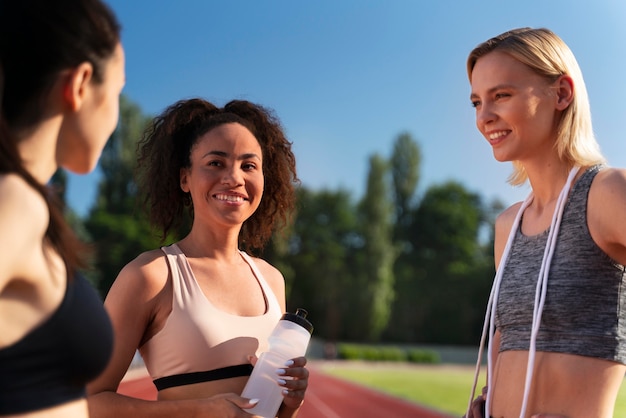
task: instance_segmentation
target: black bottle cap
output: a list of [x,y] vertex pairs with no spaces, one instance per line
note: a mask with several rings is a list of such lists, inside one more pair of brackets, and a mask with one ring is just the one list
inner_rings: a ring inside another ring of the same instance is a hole
[[283,314],[281,320],[287,320],[295,323],[301,326],[305,329],[312,335],[313,329],[313,325],[305,317],[309,314],[305,309],[301,308],[297,308],[296,313],[287,313]]

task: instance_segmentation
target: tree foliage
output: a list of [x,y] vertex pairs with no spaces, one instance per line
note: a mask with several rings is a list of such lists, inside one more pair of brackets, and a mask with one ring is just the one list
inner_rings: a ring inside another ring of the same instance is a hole
[[349,308],[354,292],[355,272],[352,268],[356,263],[356,256],[362,246],[362,238],[358,232],[356,215],[348,192],[343,190],[335,191],[322,190],[317,192],[302,188],[298,191],[298,212],[288,244],[286,263],[291,266],[293,277],[289,283],[290,291],[287,305],[293,310],[298,307],[305,307],[309,312],[309,318],[316,318],[316,334],[323,335],[330,339],[335,340],[350,334],[350,329],[354,325],[347,319],[354,314]]
[[482,315],[485,305],[475,305],[476,298],[469,297],[478,284],[477,280],[484,276],[489,282],[493,276],[486,270],[491,268],[491,259],[487,257],[483,247],[478,244],[478,237],[484,217],[484,210],[480,196],[467,190],[459,183],[451,181],[428,189],[415,211],[414,220],[409,230],[410,239],[413,250],[411,262],[414,271],[419,272],[405,291],[412,296],[412,300],[405,300],[405,312],[413,323],[408,325],[414,330],[415,338],[436,341],[442,343],[465,342],[475,336],[473,326],[467,323],[468,318],[475,318]]
[[392,175],[393,185],[393,194],[395,201],[395,233],[396,239],[405,239],[404,232],[411,221],[410,215],[415,196],[416,189],[419,182],[422,156],[421,151],[417,143],[408,132],[404,132],[397,137],[394,143],[392,155],[390,159],[390,167]]
[[99,169],[103,175],[98,186],[98,197],[85,222],[85,227],[92,239],[95,251],[94,269],[90,274],[91,279],[96,282],[101,294],[105,295],[122,267],[146,249],[157,248],[159,243],[152,231],[148,222],[138,209],[137,194],[134,178],[136,146],[149,119],[135,103],[122,96],[120,103],[120,123],[104,148],[99,164]]
[[361,311],[366,320],[362,322],[367,326],[363,334],[368,340],[377,341],[385,328],[390,318],[392,303],[394,299],[394,280],[393,265],[395,261],[397,252],[392,240],[393,226],[393,206],[391,202],[391,192],[388,181],[388,162],[379,155],[374,155],[370,158],[366,192],[359,207],[360,217],[363,233],[364,245],[360,279],[362,287],[361,291],[363,296]]

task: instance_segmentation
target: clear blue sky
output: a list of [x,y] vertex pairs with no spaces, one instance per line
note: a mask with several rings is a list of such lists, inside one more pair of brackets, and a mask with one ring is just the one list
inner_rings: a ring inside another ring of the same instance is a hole
[[[488,144],[476,130],[465,68],[466,56],[475,45],[508,29],[521,26],[546,27],[555,31],[573,50],[585,75],[598,140],[611,165],[626,167],[626,3],[622,0],[518,1],[486,0],[471,1],[461,0],[317,0],[313,1],[279,0],[213,1],[203,0],[109,0],[123,26],[122,37],[127,57],[127,82],[124,93],[148,114],[156,114],[178,99],[199,96],[221,105],[234,98],[255,101],[275,110],[294,145],[301,180],[308,188],[350,189],[356,201],[364,192],[369,156],[376,152],[387,157],[398,134],[407,130],[421,145],[423,160],[418,194],[429,186],[453,179],[487,199],[500,198],[506,205],[524,198],[529,188],[511,188],[506,182],[511,164],[495,162]],[[98,171],[87,176],[70,176],[69,203],[82,215],[94,200]]]

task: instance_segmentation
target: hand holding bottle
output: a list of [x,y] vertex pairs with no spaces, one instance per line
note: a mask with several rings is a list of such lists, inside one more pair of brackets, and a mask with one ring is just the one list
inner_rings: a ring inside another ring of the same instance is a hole
[[306,319],[307,313],[305,309],[297,309],[295,314],[285,313],[269,337],[269,350],[261,354],[255,364],[251,375],[242,393],[242,397],[259,399],[259,404],[247,411],[265,418],[274,418],[282,402],[285,401],[285,407],[295,411],[301,404],[308,381],[308,372],[304,367],[306,360],[303,356],[306,352],[313,328],[312,324]]
[[305,392],[308,386],[308,379],[309,373],[305,366],[307,362],[306,357],[298,357],[288,361],[285,368],[278,370],[279,385],[285,389],[282,390],[283,398],[283,403],[285,407],[292,409],[298,409],[304,400]]

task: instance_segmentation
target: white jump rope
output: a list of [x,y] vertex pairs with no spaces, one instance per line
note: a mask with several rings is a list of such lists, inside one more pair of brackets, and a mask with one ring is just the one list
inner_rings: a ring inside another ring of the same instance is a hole
[[[546,296],[548,278],[551,261],[554,251],[564,208],[574,178],[579,170],[579,167],[573,167],[570,172],[567,180],[561,191],[554,211],[536,287],[531,334],[524,391],[524,396],[519,418],[525,417],[533,374],[537,337]],[[492,350],[492,343],[495,332],[495,316],[501,282],[505,265],[524,210],[529,206],[533,199],[532,190],[520,207],[510,231],[506,245],[499,264],[489,297],[481,339],[473,384],[466,415],[469,416],[472,401],[476,390],[486,336],[487,326],[489,326],[489,337],[487,363],[487,376],[493,377]],[[492,399],[492,391],[488,389],[485,410],[486,418],[490,417],[490,407]]]

